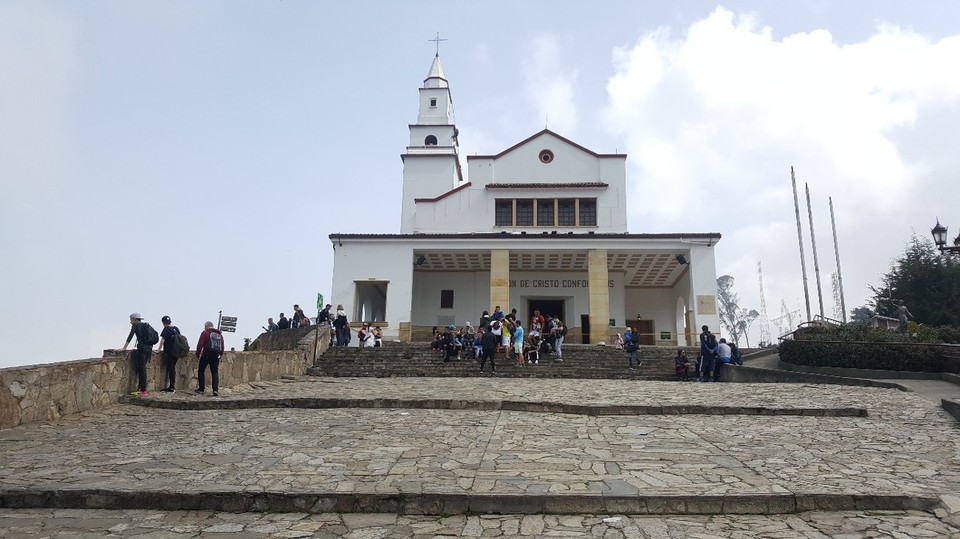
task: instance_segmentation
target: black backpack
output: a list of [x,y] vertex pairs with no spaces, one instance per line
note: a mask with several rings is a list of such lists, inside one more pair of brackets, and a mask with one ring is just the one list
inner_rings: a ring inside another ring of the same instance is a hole
[[712,350],[717,348],[717,341],[715,335],[711,333],[708,333],[707,336],[706,341],[707,347],[711,349]]
[[145,322],[140,322],[144,325],[145,339],[142,344],[153,346],[159,342],[159,334],[152,326]]
[[190,345],[187,337],[181,334],[178,328],[174,327],[176,334],[173,340],[172,353],[177,358],[183,358],[190,354]]

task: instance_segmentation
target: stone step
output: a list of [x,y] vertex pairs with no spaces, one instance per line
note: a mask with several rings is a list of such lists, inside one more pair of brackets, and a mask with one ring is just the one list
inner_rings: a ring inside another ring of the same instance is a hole
[[937,496],[810,493],[778,493],[699,495],[667,495],[620,492],[569,494],[444,493],[438,492],[383,494],[355,492],[266,492],[254,490],[218,489],[214,486],[181,491],[143,489],[77,488],[67,486],[59,488],[9,488],[2,491],[3,508],[138,509],[242,512],[317,513],[388,513],[412,515],[500,514],[506,511],[516,514],[575,514],[686,515],[746,514],[762,515],[795,513],[805,511],[902,511],[906,510],[931,511],[941,502]]
[[[497,376],[539,378],[629,379],[666,381],[675,379],[673,358],[677,348],[669,347],[640,347],[637,355],[643,365],[633,370],[627,369],[626,352],[608,347],[570,345],[564,347],[564,362],[556,361],[548,353],[538,365],[525,364],[523,368],[516,367],[516,362],[500,353],[496,359],[498,365]],[[381,348],[336,347],[328,350],[308,372],[310,375],[348,377],[370,376],[379,377],[399,377],[446,376],[469,377],[486,375],[479,372],[477,361],[473,359],[456,360],[444,363],[439,352],[431,350],[428,343],[389,343]],[[695,353],[696,348],[690,348],[688,354]]]
[[736,415],[830,417],[867,417],[867,408],[857,407],[806,407],[761,405],[757,406],[744,406],[676,404],[576,404],[560,402],[458,398],[443,399],[435,398],[371,398],[283,397],[253,397],[242,395],[236,398],[200,399],[181,398],[171,399],[148,399],[131,396],[120,397],[119,403],[152,408],[183,410],[230,410],[279,408],[284,409],[333,409],[338,408],[448,410],[516,411],[535,413],[552,413],[593,416],[686,415]]

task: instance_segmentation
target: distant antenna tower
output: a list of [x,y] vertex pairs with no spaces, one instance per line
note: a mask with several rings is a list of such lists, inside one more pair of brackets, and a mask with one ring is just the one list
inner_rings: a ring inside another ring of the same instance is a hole
[[760,344],[765,345],[770,343],[770,322],[768,315],[764,291],[762,275],[762,266],[760,260],[757,264],[758,270],[758,274],[760,293]]
[[791,332],[795,329],[794,322],[794,316],[800,316],[800,310],[790,311],[787,306],[785,300],[781,299],[781,312],[779,317],[774,320],[778,327],[781,336]]
[[838,272],[833,272],[831,275],[832,288],[834,304],[834,318],[837,320],[843,320],[843,303],[840,280]]

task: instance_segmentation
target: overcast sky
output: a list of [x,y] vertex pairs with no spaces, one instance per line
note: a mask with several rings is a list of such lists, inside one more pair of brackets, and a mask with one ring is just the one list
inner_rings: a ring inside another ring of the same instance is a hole
[[[960,225],[960,4],[954,1],[901,1],[603,2],[309,2],[284,1],[0,2],[0,367],[92,357],[123,344],[133,310],[154,324],[166,313],[193,339],[219,311],[239,318],[238,331],[226,343],[241,349],[243,337],[255,337],[267,318],[300,304],[312,309],[319,291],[329,298],[333,253],[326,235],[334,232],[395,233],[399,228],[402,163],[408,124],[416,120],[418,93],[435,51],[430,38],[441,32],[441,59],[452,90],[463,153],[495,154],[545,127],[600,153],[627,152],[630,232],[718,232],[717,273],[734,275],[742,306],[760,310],[757,262],[762,261],[768,317],[804,308],[789,167],[810,186],[826,314],[835,315],[830,275],[836,270],[827,200],[834,197],[847,308],[859,307],[913,233],[927,238],[937,216],[954,237]],[[819,311],[805,208],[803,218],[812,308]]]

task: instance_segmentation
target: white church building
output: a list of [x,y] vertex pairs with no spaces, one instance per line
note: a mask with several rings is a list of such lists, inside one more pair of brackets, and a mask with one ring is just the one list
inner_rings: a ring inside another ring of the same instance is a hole
[[567,343],[610,343],[613,335],[629,326],[639,330],[642,344],[682,345],[695,343],[701,325],[718,328],[714,247],[720,239],[719,233],[628,233],[627,224],[626,154],[599,154],[549,130],[543,130],[495,154],[466,156],[467,176],[463,169],[448,82],[437,55],[420,90],[417,122],[409,126],[410,139],[403,160],[402,214],[399,233],[379,234],[332,233],[328,236],[334,247],[332,303],[343,304],[352,326],[368,321],[383,328],[385,337],[403,341],[426,340],[434,326],[476,324],[483,311],[517,309],[519,320],[528,321],[534,310],[559,317],[568,327]]

